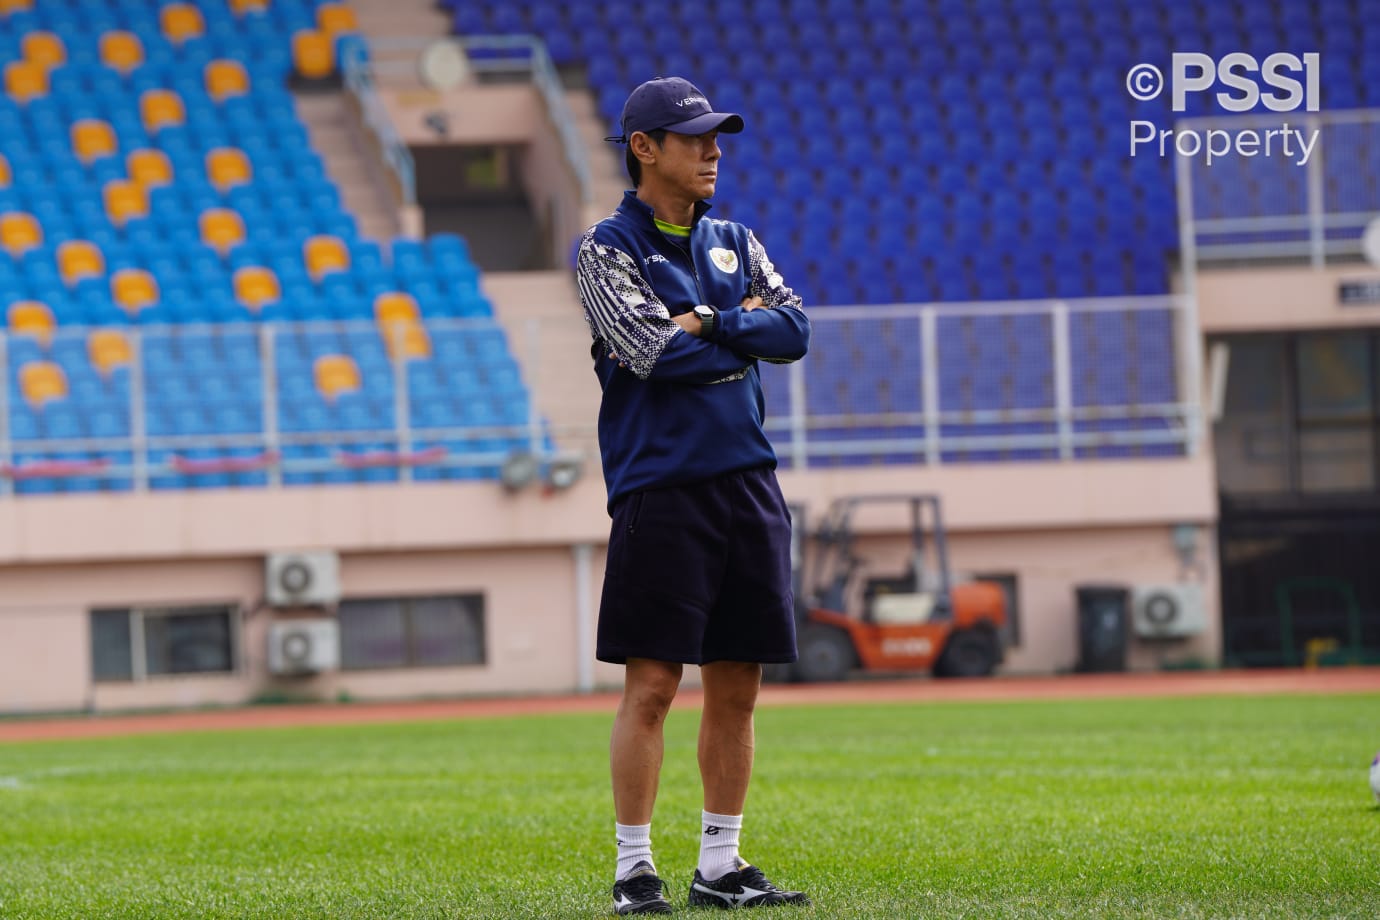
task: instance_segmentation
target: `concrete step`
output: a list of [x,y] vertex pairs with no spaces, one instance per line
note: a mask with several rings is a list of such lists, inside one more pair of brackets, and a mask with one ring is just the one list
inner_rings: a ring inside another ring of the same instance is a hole
[[342,92],[301,94],[296,97],[297,111],[307,130],[312,147],[321,155],[326,173],[339,189],[344,207],[355,216],[361,236],[385,242],[398,234],[398,209],[390,191],[384,183],[382,165],[375,162],[369,147],[364,144]]

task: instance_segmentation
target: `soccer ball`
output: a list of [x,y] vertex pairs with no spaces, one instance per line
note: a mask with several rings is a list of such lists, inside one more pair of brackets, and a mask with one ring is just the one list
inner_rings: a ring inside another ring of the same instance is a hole
[[1377,754],[1371,765],[1369,775],[1370,787],[1376,798],[1377,802],[1380,802],[1380,753]]

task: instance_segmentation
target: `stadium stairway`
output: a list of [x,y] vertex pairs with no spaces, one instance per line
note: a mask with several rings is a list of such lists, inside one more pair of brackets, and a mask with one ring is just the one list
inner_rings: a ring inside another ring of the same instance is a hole
[[298,116],[305,125],[313,148],[321,153],[325,171],[339,189],[344,207],[356,216],[360,236],[382,242],[404,232],[398,207],[382,177],[383,166],[363,142],[358,121],[350,111],[343,90],[299,92],[294,94]]

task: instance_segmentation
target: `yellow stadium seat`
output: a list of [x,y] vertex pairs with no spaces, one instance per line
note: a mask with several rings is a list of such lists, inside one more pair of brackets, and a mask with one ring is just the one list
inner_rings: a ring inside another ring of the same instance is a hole
[[225,255],[231,249],[245,240],[245,228],[240,214],[236,210],[216,208],[205,211],[198,218],[200,236],[203,243],[216,249],[221,255]]
[[91,333],[87,340],[88,357],[92,365],[102,374],[109,375],[117,366],[126,366],[132,364],[133,356],[131,344],[126,335],[116,330],[99,330]]
[[426,329],[418,322],[408,322],[385,326],[381,330],[390,358],[428,358],[432,355],[431,341]]
[[160,27],[163,34],[171,43],[179,45],[189,39],[199,37],[205,33],[204,17],[196,6],[186,3],[174,3],[163,7],[160,12]]
[[147,148],[129,152],[126,161],[127,172],[131,180],[146,188],[172,183],[173,175],[171,163],[166,153],[156,149]]
[[24,60],[41,67],[46,71],[65,63],[67,59],[65,44],[59,36],[51,32],[43,31],[34,31],[26,33],[21,42],[21,54]]
[[133,33],[119,30],[103,32],[100,38],[99,47],[100,58],[103,64],[124,74],[128,73],[144,63],[144,51],[141,40]]
[[31,10],[33,6],[33,0],[0,0],[0,14],[7,16],[12,13]]
[[103,197],[106,214],[116,226],[123,226],[129,219],[148,215],[148,204],[146,189],[136,181],[126,180],[109,180],[103,188]]
[[104,276],[105,270],[105,261],[102,251],[92,242],[81,240],[70,240],[59,244],[57,251],[57,259],[59,271],[65,284],[72,286],[84,278]]
[[252,167],[249,160],[242,150],[232,148],[217,148],[206,154],[206,171],[210,181],[222,193],[231,187],[252,182]]
[[4,188],[9,187],[12,183],[12,171],[7,157],[0,153],[0,188]]
[[136,314],[139,310],[157,303],[159,298],[159,291],[157,283],[153,276],[147,270],[130,268],[117,271],[111,276],[112,296],[116,303],[131,314]]
[[292,53],[294,68],[297,74],[306,79],[320,79],[330,76],[334,71],[336,66],[334,45],[331,37],[323,32],[306,29],[295,32],[292,39]]
[[8,212],[0,215],[0,245],[13,256],[18,257],[24,252],[42,244],[44,239],[42,229],[35,218],[31,215],[23,212]]
[[318,29],[322,32],[333,37],[339,33],[354,32],[358,30],[358,24],[353,10],[343,3],[333,2],[326,2],[317,7],[316,18]]
[[205,88],[210,96],[217,101],[233,96],[246,94],[249,89],[249,77],[243,65],[237,61],[223,59],[210,61],[204,69]]
[[359,368],[355,360],[350,356],[337,354],[320,356],[314,363],[313,374],[316,388],[324,399],[333,400],[342,393],[360,391],[362,384],[362,380]]
[[278,301],[282,294],[276,274],[268,268],[257,266],[244,266],[235,271],[233,278],[233,284],[236,298],[249,309],[256,311],[266,304]]
[[29,336],[39,339],[45,346],[50,343],[56,326],[56,321],[51,309],[44,303],[37,301],[20,301],[11,305],[7,312],[8,327],[11,334]]
[[308,272],[314,280],[319,280],[327,273],[349,270],[350,265],[349,252],[342,240],[338,237],[326,235],[318,235],[307,239],[303,248],[304,259]]
[[398,292],[384,292],[376,296],[374,303],[375,320],[381,325],[389,325],[400,322],[416,323],[420,321],[420,311],[414,298],[409,294]]
[[45,96],[49,90],[48,70],[42,65],[24,59],[7,63],[4,70],[6,94],[17,102],[25,102],[34,98]]
[[181,97],[174,91],[163,89],[150,89],[143,92],[140,98],[140,112],[143,125],[148,132],[155,133],[166,126],[180,125],[185,122],[185,109]]
[[68,385],[65,373],[58,364],[46,361],[31,361],[22,365],[19,369],[20,390],[24,397],[31,405],[40,408],[47,402],[64,398],[68,395]]
[[74,153],[84,163],[90,163],[96,159],[114,154],[117,148],[116,136],[110,124],[100,119],[84,118],[73,123],[70,129],[70,137]]

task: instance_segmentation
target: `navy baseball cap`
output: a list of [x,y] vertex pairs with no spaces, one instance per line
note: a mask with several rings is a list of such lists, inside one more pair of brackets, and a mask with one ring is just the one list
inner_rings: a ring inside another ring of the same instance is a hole
[[744,127],[743,119],[739,114],[715,112],[702,92],[687,80],[677,77],[660,77],[643,83],[632,92],[625,103],[620,120],[623,135],[604,138],[615,143],[627,143],[629,137],[637,131],[648,132],[660,129],[687,135],[698,135],[717,130],[726,133],[740,133]]

